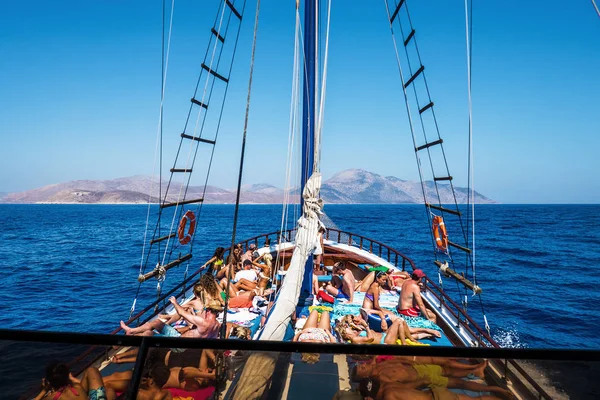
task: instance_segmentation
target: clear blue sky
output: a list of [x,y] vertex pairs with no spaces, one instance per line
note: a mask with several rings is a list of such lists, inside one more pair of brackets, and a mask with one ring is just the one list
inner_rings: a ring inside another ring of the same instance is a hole
[[[8,1],[0,15],[2,102],[0,109],[0,191],[18,191],[75,179],[108,179],[152,172],[160,90],[161,1]],[[473,98],[476,190],[503,203],[600,203],[599,157],[600,135],[600,21],[589,1],[509,1],[476,1],[474,5],[473,68]],[[343,169],[358,168],[411,180],[418,179],[390,34],[382,1],[333,1],[329,75],[323,145],[322,171],[326,178]],[[283,187],[293,58],[294,0],[262,2],[244,182],[264,182]],[[452,172],[458,185],[466,185],[467,109],[463,1],[408,1]],[[165,168],[171,166],[218,1],[176,1],[175,20],[165,108]],[[214,167],[210,184],[232,188],[236,182],[249,66],[254,3],[249,0]]]

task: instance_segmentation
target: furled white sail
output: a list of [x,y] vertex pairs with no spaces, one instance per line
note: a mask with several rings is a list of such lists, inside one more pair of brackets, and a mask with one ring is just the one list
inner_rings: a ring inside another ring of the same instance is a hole
[[261,340],[283,340],[287,326],[297,305],[302,285],[305,267],[308,257],[315,251],[318,230],[322,224],[319,217],[322,213],[322,201],[319,196],[322,178],[320,173],[313,173],[306,183],[303,192],[304,203],[303,208],[303,214],[298,223],[295,247],[289,268],[279,292],[277,300],[262,332],[259,338]]

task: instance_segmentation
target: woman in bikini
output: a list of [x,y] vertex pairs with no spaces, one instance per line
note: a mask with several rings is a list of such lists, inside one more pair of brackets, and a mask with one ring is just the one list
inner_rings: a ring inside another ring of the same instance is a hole
[[223,267],[224,263],[224,257],[225,249],[222,247],[217,247],[212,257],[203,265],[202,265],[200,269],[204,269],[208,266],[209,267],[207,271],[208,273],[209,271],[213,274],[217,274]]
[[84,371],[81,380],[74,378],[71,374],[68,366],[61,363],[52,363],[47,366],[45,377],[42,381],[42,391],[33,400],[38,400],[45,398],[56,400],[112,400],[116,398],[115,392],[111,389],[107,389],[104,384],[103,379],[97,368],[89,368]]
[[342,339],[353,344],[395,344],[399,339],[402,345],[406,345],[406,339],[419,343],[415,338],[411,336],[410,332],[402,319],[396,317],[387,331],[382,333],[376,332],[371,330],[365,321],[361,321],[361,330],[357,330],[354,326],[348,323],[344,318],[336,323],[336,330]]
[[390,317],[394,316],[393,312],[382,309],[379,303],[380,295],[383,286],[386,285],[388,277],[386,272],[379,271],[374,274],[374,280],[367,290],[363,301],[362,308],[368,314],[378,315],[381,320],[381,327],[383,331],[387,330],[386,314]]
[[319,312],[316,310],[312,310],[301,332],[296,334],[293,339],[294,342],[331,343],[335,343],[337,341],[331,332],[330,315],[328,311],[323,311],[320,315],[320,320],[319,317]]

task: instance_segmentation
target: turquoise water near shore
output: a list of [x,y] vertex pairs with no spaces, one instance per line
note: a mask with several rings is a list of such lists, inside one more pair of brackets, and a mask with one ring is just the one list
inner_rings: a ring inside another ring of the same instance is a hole
[[[0,313],[0,322],[4,328],[106,333],[115,328],[119,320],[127,318],[138,284],[136,278],[139,271],[147,207],[131,205],[0,205],[0,267],[3,272],[3,287],[0,293],[0,301],[8,312]],[[476,260],[479,283],[484,290],[483,297],[485,310],[492,329],[492,336],[502,345],[508,347],[600,349],[599,325],[597,315],[600,293],[597,289],[600,279],[596,271],[600,261],[600,239],[592,234],[600,222],[600,205],[486,205],[476,207]],[[423,205],[326,205],[325,211],[338,227],[386,243],[412,258],[419,268],[436,277],[426,217]],[[201,265],[209,257],[216,246],[230,243],[234,207],[230,205],[204,205],[195,244],[194,265]],[[241,205],[237,240],[280,229],[281,205]],[[156,298],[155,285],[152,281],[142,285],[137,310]],[[168,274],[164,287],[169,288],[181,281],[183,267]],[[474,298],[470,303],[470,313],[480,321],[481,308]],[[445,288],[451,292],[456,285],[449,279],[444,279]]]

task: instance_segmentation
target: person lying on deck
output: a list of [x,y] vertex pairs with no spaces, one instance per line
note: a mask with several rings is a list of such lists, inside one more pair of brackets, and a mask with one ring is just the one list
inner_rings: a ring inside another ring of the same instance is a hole
[[354,290],[356,283],[353,273],[349,270],[343,262],[336,262],[333,267],[331,283],[328,283],[325,289],[329,294],[341,299],[346,299],[351,303],[353,300]]
[[323,311],[320,313],[316,310],[312,310],[301,332],[298,333],[294,336],[293,341],[319,343],[333,343],[337,342],[336,338],[332,335],[331,330],[330,316],[329,311]]
[[421,315],[425,318],[434,323],[436,323],[436,315],[431,311],[425,308],[420,292],[421,291],[420,284],[425,275],[421,269],[415,269],[412,273],[410,280],[405,281],[402,285],[399,302],[397,308],[398,313],[405,316],[413,317],[417,317]]
[[367,323],[362,319],[353,318],[353,316],[347,315],[336,323],[336,330],[342,339],[350,342],[354,344],[397,344],[398,339],[402,345],[406,345],[406,339],[414,343],[419,344],[418,340],[434,336],[439,338],[441,335],[438,331],[425,328],[412,328],[407,325],[406,321],[401,318],[394,316],[392,324],[387,331],[382,333],[371,330]]
[[205,304],[204,309],[201,313],[195,315],[187,311],[177,303],[176,297],[172,297],[168,300],[173,304],[177,313],[187,321],[190,326],[194,326],[194,328],[182,334],[166,323],[166,321],[158,318],[148,322],[136,328],[132,328],[128,326],[121,320],[120,325],[127,335],[151,336],[154,335],[154,330],[159,331],[161,336],[172,337],[214,338],[218,336],[220,325],[216,318],[219,313],[224,309],[218,301],[212,300]]
[[[168,381],[171,374],[170,370],[161,360],[151,360],[150,353],[147,362],[148,367],[144,367],[144,371],[136,397],[137,400],[172,400],[172,395],[168,390],[164,390],[163,387]],[[103,378],[107,387],[117,392],[125,393],[128,389],[133,373],[133,369],[128,371],[116,372]]]
[[[254,270],[253,265],[251,260],[245,260],[243,263],[243,269],[236,273],[234,278],[231,283],[232,283],[237,291],[243,290],[248,292],[257,288],[258,278],[258,273]],[[227,280],[225,279],[221,281],[221,286],[227,285]]]
[[470,400],[475,398],[482,400],[495,400],[500,399],[496,396],[484,395],[478,395],[474,397],[464,394],[454,393],[443,387],[437,387],[430,390],[418,390],[404,384],[395,382],[391,383],[385,382],[381,382],[374,378],[366,378],[360,381],[359,387],[359,391],[365,400],[457,400]]
[[352,379],[357,380],[365,378],[373,378],[385,383],[402,383],[408,388],[416,389],[423,387],[436,388],[436,387],[465,389],[477,392],[493,392],[505,397],[511,396],[509,391],[496,386],[490,386],[477,382],[461,379],[471,374],[480,378],[484,378],[484,371],[487,366],[487,361],[475,365],[465,364],[459,368],[455,365],[417,364],[407,364],[389,360],[378,363],[374,361],[367,363],[357,364],[352,371]]
[[112,400],[116,398],[115,392],[111,389],[106,388],[102,377],[98,369],[91,367],[85,370],[80,381],[72,376],[68,365],[61,363],[54,362],[47,365],[45,376],[42,380],[42,391],[33,400],[39,400],[50,395],[52,400],[85,400],[89,399],[96,400]]

